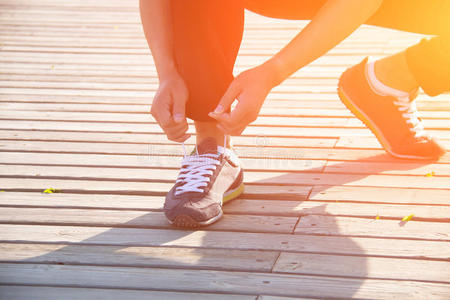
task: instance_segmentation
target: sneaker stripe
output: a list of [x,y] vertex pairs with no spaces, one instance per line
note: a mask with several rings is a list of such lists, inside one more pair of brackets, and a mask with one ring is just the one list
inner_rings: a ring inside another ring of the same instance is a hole
[[237,188],[227,191],[224,195],[222,200],[223,204],[232,200],[238,197],[243,193],[245,188],[243,183],[241,183]]

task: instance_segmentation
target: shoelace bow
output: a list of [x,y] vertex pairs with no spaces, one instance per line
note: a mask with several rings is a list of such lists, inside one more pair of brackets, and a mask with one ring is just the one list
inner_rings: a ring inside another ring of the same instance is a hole
[[175,196],[187,192],[203,192],[202,188],[207,186],[214,171],[220,163],[219,154],[212,154],[208,153],[206,154],[197,154],[184,157],[182,163],[182,168],[180,173],[176,181],[176,184],[180,184],[175,190]]
[[393,102],[397,107],[399,111],[403,112],[401,117],[405,118],[407,123],[413,126],[409,129],[414,133],[415,138],[426,137],[429,135],[425,130],[415,103],[416,102],[411,102],[402,99]]

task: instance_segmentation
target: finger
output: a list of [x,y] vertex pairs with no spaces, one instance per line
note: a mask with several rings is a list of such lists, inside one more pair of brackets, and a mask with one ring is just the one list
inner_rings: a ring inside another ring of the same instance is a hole
[[225,128],[227,127],[220,125],[222,124],[217,124],[217,128],[219,129],[225,134],[233,136],[237,136],[241,135],[244,130],[245,130],[245,126],[241,126],[232,128]]
[[168,136],[169,140],[180,143],[184,142],[189,138],[192,136],[190,134],[186,134],[182,136],[177,138],[169,138]]
[[217,114],[209,113],[209,116],[213,118],[219,122],[220,123],[224,125],[230,126],[232,125],[230,121],[230,114],[228,113]]
[[172,117],[173,121],[176,123],[180,123],[184,121],[186,121],[185,112],[185,108],[186,100],[184,96],[180,95],[174,95],[173,98]]
[[238,84],[237,85],[236,80],[234,80],[230,85],[225,93],[220,100],[214,111],[211,113],[216,114],[221,114],[227,110],[238,96],[240,92],[240,88]]
[[245,130],[246,126],[247,125],[236,125],[238,126],[227,127],[223,126],[227,133],[234,136],[239,135]]
[[170,127],[174,125],[174,123],[172,119],[169,111],[165,109],[159,109],[155,114],[158,122],[163,129]]
[[189,134],[185,133],[187,132],[183,130],[184,131],[178,131],[170,132],[166,133],[168,139],[172,140],[177,141],[182,138]]
[[173,123],[177,125],[175,125],[164,128],[164,133],[165,131],[166,135],[176,137],[184,135],[187,132],[188,128],[189,128],[187,123],[183,123],[179,124]]
[[250,104],[250,102],[243,100],[245,101],[239,101],[235,108],[234,109],[230,114],[229,119],[229,123],[233,126],[239,126],[244,125],[245,121],[251,119],[251,115],[253,111],[253,107]]

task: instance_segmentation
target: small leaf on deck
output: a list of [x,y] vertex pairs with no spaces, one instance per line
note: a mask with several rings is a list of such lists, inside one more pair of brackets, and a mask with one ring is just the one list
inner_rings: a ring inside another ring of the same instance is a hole
[[414,214],[410,214],[410,215],[403,217],[402,220],[404,222],[410,221],[414,216]]
[[42,193],[50,194],[53,193],[59,193],[60,191],[59,189],[51,188],[47,188],[49,189],[45,189]]

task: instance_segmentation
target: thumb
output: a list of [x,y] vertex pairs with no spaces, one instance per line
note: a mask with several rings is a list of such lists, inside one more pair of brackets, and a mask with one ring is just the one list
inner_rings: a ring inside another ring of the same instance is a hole
[[172,116],[173,120],[177,123],[181,123],[182,122],[186,119],[185,116],[185,100],[179,97],[174,97],[173,99]]
[[219,103],[215,109],[212,113],[213,114],[221,114],[227,110],[231,105],[234,101],[238,95],[240,91],[236,84],[235,85],[233,81],[227,90],[220,100]]

